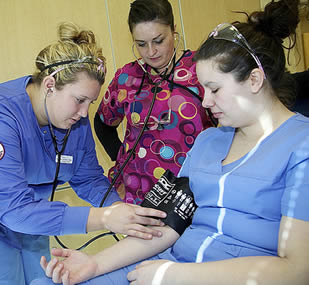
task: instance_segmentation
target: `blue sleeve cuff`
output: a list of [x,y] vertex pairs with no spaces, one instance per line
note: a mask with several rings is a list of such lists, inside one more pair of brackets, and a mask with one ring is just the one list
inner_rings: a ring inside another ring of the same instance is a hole
[[90,207],[71,207],[67,206],[64,212],[61,230],[61,235],[76,234],[85,234],[86,232],[87,223],[90,209]]
[[117,192],[114,188],[109,194],[107,197],[107,198],[103,204],[102,207],[110,206],[111,205],[115,202],[122,201]]

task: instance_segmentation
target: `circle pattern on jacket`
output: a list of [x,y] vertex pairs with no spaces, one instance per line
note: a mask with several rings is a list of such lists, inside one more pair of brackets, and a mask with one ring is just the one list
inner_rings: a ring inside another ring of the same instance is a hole
[[[174,74],[169,76],[169,80],[163,80],[158,87],[154,105],[145,130],[139,141],[132,157],[120,176],[116,186],[117,190],[124,192],[124,200],[129,203],[140,204],[146,194],[165,171],[169,168],[176,176],[179,171],[186,157],[186,153],[190,150],[198,134],[204,129],[211,125],[200,100],[196,96],[202,99],[203,95],[203,89],[198,82],[195,69],[195,63],[191,62],[195,52],[187,51],[177,63],[174,69]],[[119,151],[116,164],[109,172],[110,179],[115,175],[127,157],[142,129],[154,95],[154,87],[145,76],[143,77],[143,72],[136,61],[125,65],[117,71],[104,96],[98,111],[102,121],[106,124],[115,126],[126,117],[126,129],[123,143]],[[148,69],[153,82],[158,82],[162,79],[152,68],[144,66]],[[190,92],[195,92],[195,96]]]

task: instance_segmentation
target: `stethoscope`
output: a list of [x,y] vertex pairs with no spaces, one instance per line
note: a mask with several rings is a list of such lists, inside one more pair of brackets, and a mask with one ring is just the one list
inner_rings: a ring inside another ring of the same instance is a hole
[[[45,96],[44,101],[44,106],[46,117],[47,115],[48,124],[52,140],[56,155],[56,169],[54,179],[52,185],[52,192],[50,200],[53,201],[55,192],[57,185],[58,177],[60,169],[61,160],[61,156],[63,153],[66,146],[69,135],[71,131],[71,128],[68,129],[64,137],[61,141],[58,141],[52,126],[48,112],[46,102],[48,92]],[[62,145],[59,151],[58,145]]]
[[[164,71],[160,75],[161,79],[155,83],[152,79],[151,76],[147,70],[147,64],[145,69],[144,65],[139,58],[135,55],[134,48],[135,44],[133,43],[132,47],[132,51],[135,58],[137,62],[141,68],[144,72],[142,80],[139,88],[135,95],[140,94],[146,75],[150,84],[154,85],[154,88],[152,100],[141,130],[138,135],[136,140],[126,159],[121,166],[116,175],[113,179],[110,186],[106,192],[99,206],[102,207],[112,189],[118,178],[126,166],[133,154],[139,142],[141,137],[146,129],[150,116],[152,112],[158,90],[159,85],[165,80],[169,82],[172,86],[174,85],[184,89],[202,102],[202,98],[201,98],[193,91],[187,87],[183,85],[176,83],[169,79],[169,75],[174,72],[173,71],[176,65],[176,53],[181,41],[181,36],[177,32],[178,37],[178,41],[173,53],[172,57],[166,66]],[[207,114],[210,118],[214,126],[218,125],[216,121],[213,117],[208,109],[206,109]],[[168,75],[168,70],[173,62],[173,67]]]
[[[156,82],[153,81],[149,73],[143,64],[140,59],[137,58],[135,54],[134,49],[135,44],[132,45],[132,51],[135,58],[137,62],[141,68],[144,72],[143,79],[140,87],[137,93],[141,92],[142,86],[146,75],[150,84],[154,86],[153,96],[146,116],[141,130],[138,135],[136,140],[126,159],[123,163],[115,176],[106,192],[101,201],[99,207],[102,207],[107,198],[109,194],[112,190],[114,186],[120,175],[128,163],[134,152],[141,138],[147,127],[148,122],[151,115],[158,91],[159,85],[166,79],[172,86],[174,85],[184,89],[202,102],[202,100],[197,94],[187,87],[177,83],[169,79],[169,76],[173,71],[176,65],[176,53],[181,41],[181,36],[177,33],[178,37],[178,41],[173,53],[172,57],[166,66],[164,71],[160,75],[161,79]],[[51,123],[48,113],[46,104],[46,100],[47,94],[45,95],[44,104],[45,112],[48,120],[48,124],[56,154],[57,158],[56,160],[57,162],[55,174],[53,182],[52,192],[50,201],[53,201],[55,192],[57,187],[57,184],[61,161],[61,156],[64,152],[71,129],[71,128],[68,129],[63,139],[59,142],[58,142]],[[105,232],[94,237],[75,250],[79,250],[83,249],[96,240],[100,238],[108,235],[112,235],[118,242],[119,240],[114,232]],[[63,244],[57,236],[53,236],[62,248],[69,248]],[[210,112],[207,112],[213,124],[216,125],[216,123],[212,116]],[[168,75],[168,70],[173,62],[173,67]],[[59,151],[58,144],[62,144],[62,145]]]
[[[52,186],[52,191],[50,200],[51,202],[54,200],[54,196],[57,186],[57,185],[61,162],[61,157],[65,149],[71,129],[71,128],[68,129],[64,137],[61,141],[58,141],[52,126],[48,113],[46,103],[46,99],[47,95],[45,95],[44,104],[45,111],[48,121],[49,128],[53,143],[56,154],[56,169]],[[134,152],[140,139],[143,134],[145,130],[152,111],[154,105],[158,87],[164,79],[163,77],[159,82],[154,83],[155,87],[153,96],[149,110],[145,119],[145,122],[137,138],[135,143],[128,156],[122,165],[119,171],[112,181],[110,185],[100,203],[100,207],[102,207],[122,171],[123,171]],[[81,250],[85,248],[90,244],[96,240],[105,236],[112,235],[116,241],[120,241],[117,236],[114,232],[105,232],[98,235],[89,240],[84,244],[75,250]],[[60,240],[58,236],[53,236],[59,245],[63,248],[68,249],[68,247]],[[58,145],[62,145],[59,150]]]
[[[142,69],[144,72],[143,81],[142,79],[141,85],[138,91],[137,90],[137,95],[141,90],[143,83],[145,74],[146,75],[150,83],[150,84],[154,85],[153,97],[152,98],[151,103],[143,124],[142,128],[137,137],[134,144],[129,153],[127,157],[121,166],[116,175],[113,179],[100,204],[100,207],[102,207],[112,189],[118,178],[128,163],[134,152],[145,130],[146,130],[149,119],[152,112],[158,90],[159,85],[165,80],[166,80],[167,73],[170,66],[174,61],[175,60],[176,50],[175,50],[171,59],[165,69],[163,73],[161,73],[161,78],[159,81],[155,82],[151,79],[151,77],[149,73],[144,67],[141,62],[137,59],[138,64],[142,67]],[[135,55],[133,51],[134,57]]]
[[[160,83],[164,80],[165,80],[171,84],[172,88],[176,86],[185,90],[195,97],[196,98],[202,103],[203,99],[194,92],[194,91],[189,88],[174,81],[169,79],[169,76],[166,76],[169,68],[172,62],[173,62],[173,67],[171,71],[171,73],[172,73],[175,67],[176,63],[175,64],[176,53],[180,45],[182,39],[181,35],[177,32],[175,32],[178,38],[177,43],[172,56],[169,62],[166,67],[165,71],[160,75],[163,79]],[[141,92],[141,89],[146,75],[150,83],[151,84],[155,85],[155,84],[152,80],[150,75],[146,68],[145,68],[143,63],[136,55],[134,50],[135,46],[135,41],[132,45],[132,52],[135,59],[141,68],[144,72],[141,84],[139,90],[136,95]],[[213,116],[209,108],[205,108],[206,112],[206,113],[210,119],[213,125],[213,126],[217,126],[218,122],[217,121]],[[184,51],[184,55],[186,51]]]
[[149,73],[139,58],[135,54],[134,48],[136,43],[133,43],[132,48],[132,53],[140,67],[144,71],[143,78],[141,82],[140,87],[136,94],[140,94],[144,80],[146,75],[150,84],[154,86],[153,96],[146,116],[141,130],[138,135],[133,146],[130,151],[127,157],[121,166],[116,175],[113,179],[100,204],[100,207],[102,207],[112,189],[118,178],[126,166],[135,151],[140,139],[147,127],[147,124],[151,115],[158,91],[158,87],[163,81],[169,79],[167,74],[170,67],[173,62],[173,67],[171,73],[175,66],[175,59],[177,50],[180,44],[181,38],[179,33],[175,33],[178,35],[178,41],[171,58],[166,66],[164,72],[160,73],[161,79],[155,83],[152,79]]
[[[58,140],[55,134],[47,109],[46,98],[49,91],[48,91],[44,99],[44,106],[46,117],[47,115],[48,124],[52,140],[56,155],[56,168],[54,178],[52,184],[52,191],[50,199],[51,203],[54,199],[55,192],[58,185],[58,178],[60,169],[61,161],[61,157],[64,152],[71,130],[71,128],[69,128],[61,141]],[[116,240],[119,241],[118,237],[112,232],[105,232],[94,237],[78,248],[75,250],[80,250],[85,248],[94,241],[102,237],[109,235],[113,235]],[[63,248],[69,249],[68,248],[61,240],[60,240],[58,236],[54,236],[55,239],[59,245]],[[58,146],[60,146],[61,145],[60,149]],[[103,204],[102,202],[101,205]]]
[[[173,56],[166,67],[164,72],[162,73],[161,78],[158,82],[153,82],[149,73],[143,68],[151,84],[154,85],[154,90],[152,100],[149,109],[145,118],[143,126],[135,142],[126,159],[121,166],[115,177],[113,179],[110,185],[100,203],[99,207],[102,207],[108,196],[123,170],[127,165],[135,150],[140,139],[147,127],[147,124],[151,115],[158,91],[159,85],[166,79],[166,75],[169,68],[172,63],[175,62],[175,57],[176,51],[174,51]],[[56,190],[61,161],[61,155],[63,154],[71,129],[72,128],[68,129],[62,141],[58,142],[51,123],[48,113],[46,103],[46,99],[47,95],[45,95],[44,104],[45,112],[48,120],[49,128],[57,157],[57,162],[55,174],[53,182],[52,192],[50,201],[53,201],[54,197],[54,194]],[[112,235],[118,242],[119,240],[114,232],[105,232],[94,237],[75,250],[80,250],[86,248],[90,244],[96,240],[103,237],[108,235]],[[54,236],[55,239],[62,248],[69,248],[60,240],[58,236]],[[61,149],[58,148],[58,144],[62,144]]]

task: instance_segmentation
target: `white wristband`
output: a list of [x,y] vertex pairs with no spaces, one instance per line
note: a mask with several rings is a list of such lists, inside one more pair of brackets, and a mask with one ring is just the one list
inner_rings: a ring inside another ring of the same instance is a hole
[[172,261],[167,261],[169,262],[164,263],[160,266],[156,272],[152,281],[152,285],[160,285],[163,279],[164,275],[166,271],[173,263]]

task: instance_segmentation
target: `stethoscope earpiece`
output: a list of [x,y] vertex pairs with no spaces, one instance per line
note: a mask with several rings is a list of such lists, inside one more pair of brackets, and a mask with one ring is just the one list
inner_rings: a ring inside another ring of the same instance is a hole
[[[180,34],[178,32],[174,32],[174,38],[175,42],[177,39],[180,43],[181,38]],[[178,47],[179,43],[177,43],[177,47]]]
[[54,91],[53,87],[49,88],[48,88],[46,93],[46,97],[47,96],[51,95]]

